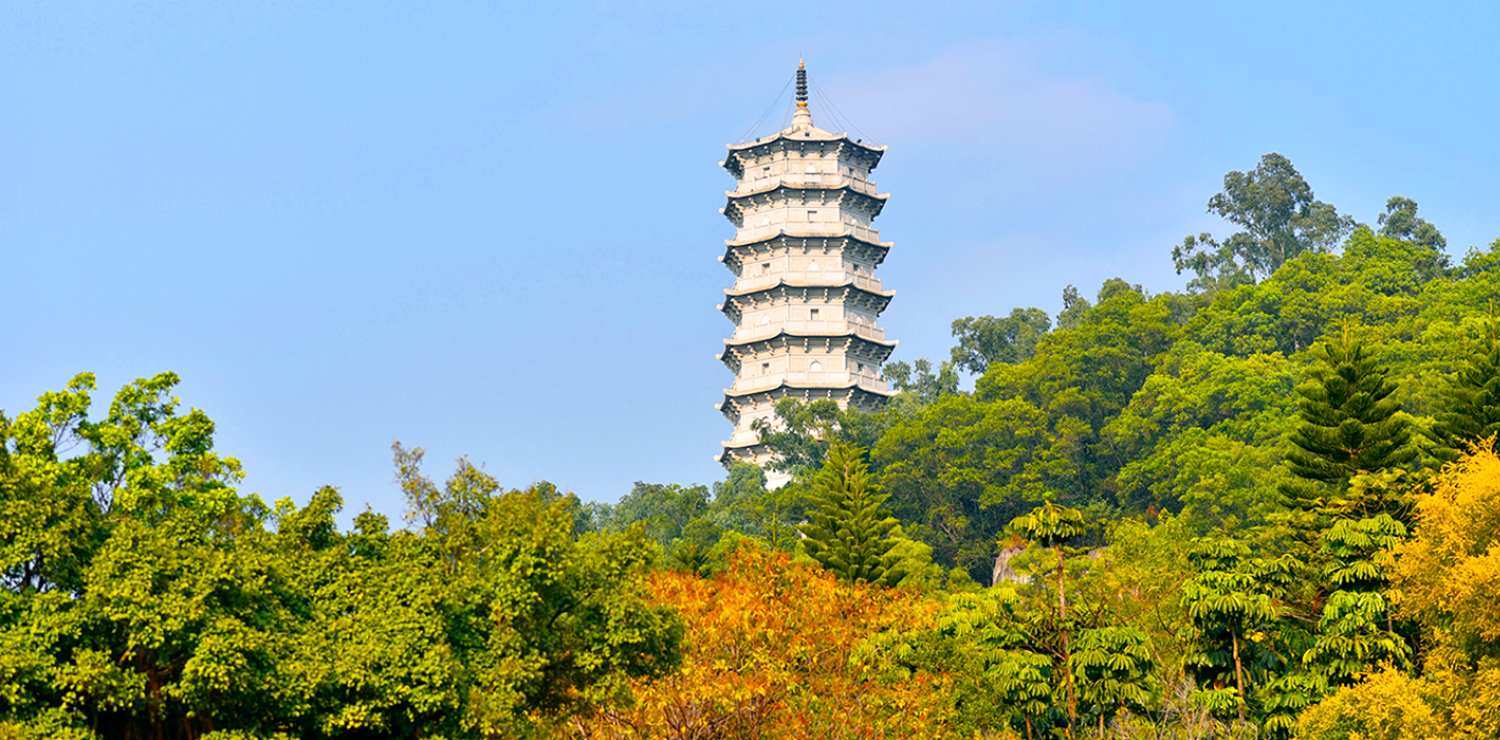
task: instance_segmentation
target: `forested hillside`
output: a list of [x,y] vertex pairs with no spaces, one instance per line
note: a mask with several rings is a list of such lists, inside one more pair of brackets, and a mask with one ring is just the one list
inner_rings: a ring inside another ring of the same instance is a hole
[[465,460],[443,485],[424,477],[420,449],[393,448],[410,515],[403,529],[365,512],[347,533],[335,527],[339,493],[324,488],[303,508],[238,493],[239,463],[214,451],[212,421],[173,398],[170,373],[126,387],[97,422],[90,418],[93,379],[86,374],[0,425],[0,738],[539,737],[619,738],[1052,737],[1500,737],[1500,465],[1493,446],[1500,427],[1500,241],[1455,259],[1412,200],[1394,196],[1369,225],[1320,201],[1287,159],[1270,153],[1250,172],[1231,172],[1207,205],[1231,233],[1193,235],[1162,251],[1190,281],[1185,291],[1157,293],[1117,278],[1086,294],[1069,285],[1060,315],[1029,307],[954,320],[951,357],[890,364],[886,375],[901,393],[878,415],[785,400],[763,434],[795,481],[768,492],[761,469],[741,463],[713,487],[641,482],[615,505],[585,504],[546,485],[510,492]]

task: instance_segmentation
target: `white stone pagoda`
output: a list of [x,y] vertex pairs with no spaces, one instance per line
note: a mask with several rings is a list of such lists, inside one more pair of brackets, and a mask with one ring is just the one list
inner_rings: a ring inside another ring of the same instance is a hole
[[[881,376],[881,366],[898,343],[887,340],[876,322],[895,293],[883,290],[874,273],[892,245],[881,242],[873,224],[889,195],[878,194],[870,176],[886,149],[815,127],[809,110],[805,67],[798,62],[795,112],[790,128],[747,143],[728,145],[729,154],[721,164],[738,182],[721,213],[738,229],[720,259],[737,278],[720,309],[737,327],[719,357],[736,376],[718,408],[736,427],[719,460],[727,468],[740,459],[764,465],[774,457],[751,425],[758,419],[775,424],[774,407],[785,396],[807,401],[829,398],[843,406],[877,411],[892,394]],[[790,477],[767,469],[768,484],[775,488]]]

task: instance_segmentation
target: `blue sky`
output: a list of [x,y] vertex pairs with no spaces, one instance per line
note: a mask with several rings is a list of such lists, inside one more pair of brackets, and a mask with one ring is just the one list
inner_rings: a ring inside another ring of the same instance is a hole
[[219,422],[219,448],[246,463],[245,490],[303,501],[321,484],[339,485],[352,510],[402,511],[388,452],[393,439],[425,448],[435,478],[465,454],[510,487],[547,479],[590,500],[614,501],[636,481],[709,483],[723,476],[712,458],[731,427],[712,407],[733,378],[714,358],[732,326],[713,308],[733,278],[715,259],[733,229],[717,212],[732,181],[715,163],[782,91],[801,53],[813,79],[867,140],[890,146],[875,178],[893,196],[878,224],[895,247],[879,275],[899,294],[882,320],[903,359],[947,356],[952,319],[1036,305],[1055,313],[1068,283],[1088,294],[1116,275],[1156,291],[1180,289],[1168,252],[1186,233],[1229,231],[1204,210],[1226,171],[1251,169],[1267,151],[1288,156],[1322,199],[1370,224],[1393,194],[1414,198],[1457,255],[1500,237],[1493,176],[1500,171],[1495,45],[1500,13],[1492,4],[1338,3],[1016,3],[628,4],[13,2],[0,11],[0,338],[0,408],[13,415],[82,370],[100,376],[100,412],[120,384],[169,369],[184,377],[179,396]]

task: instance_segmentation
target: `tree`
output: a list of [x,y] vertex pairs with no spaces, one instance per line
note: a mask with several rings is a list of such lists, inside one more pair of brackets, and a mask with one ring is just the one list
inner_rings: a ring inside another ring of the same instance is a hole
[[955,320],[951,327],[953,336],[960,340],[952,350],[952,362],[955,367],[973,374],[982,374],[994,362],[1016,363],[1024,361],[1034,354],[1037,343],[1051,328],[1051,317],[1040,308],[1014,308],[1008,317],[998,318],[993,316],[967,317]]
[[1388,514],[1380,513],[1373,517],[1358,520],[1338,519],[1323,537],[1330,561],[1325,570],[1328,583],[1336,589],[1326,601],[1314,643],[1304,656],[1304,662],[1324,675],[1332,685],[1347,684],[1384,664],[1405,668],[1410,667],[1410,650],[1393,625],[1392,607],[1387,589],[1393,550],[1406,538],[1407,529]]
[[532,735],[574,715],[625,701],[628,682],[671,670],[679,653],[680,625],[670,612],[644,604],[641,578],[658,549],[640,533],[575,535],[576,500],[547,485],[502,494],[494,480],[465,460],[441,487],[420,474],[420,452],[396,447],[399,479],[406,490],[416,531],[390,532],[384,518],[367,512],[355,518],[355,531],[341,534],[334,519],[343,501],[331,486],[318,490],[303,509],[284,498],[272,508],[235,490],[240,465],[214,451],[213,422],[199,409],[184,411],[172,392],[177,376],[163,374],[125,386],[100,421],[88,420],[92,376],[79,376],[64,393],[44,395],[38,408],[0,426],[0,737],[62,737],[97,740],[303,737],[312,740],[375,736],[510,737]]
[[[1408,241],[1432,248],[1436,252],[1446,247],[1446,241],[1436,227],[1416,215],[1418,207],[1417,202],[1397,195],[1388,200],[1385,212],[1378,217],[1377,224],[1381,226],[1379,234],[1386,237]],[[1447,260],[1446,256],[1441,256],[1441,266],[1446,267]]]
[[1461,664],[1486,665],[1500,680],[1500,627],[1494,617],[1500,613],[1500,538],[1500,458],[1494,450],[1495,438],[1489,438],[1475,445],[1435,479],[1431,491],[1416,496],[1414,537],[1399,547],[1394,581],[1404,596],[1400,611],[1420,622],[1435,655],[1442,650],[1453,651]]
[[[1247,545],[1234,538],[1198,538],[1189,559],[1199,571],[1182,587],[1181,602],[1187,611],[1197,635],[1196,643],[1185,657],[1185,662],[1203,688],[1204,701],[1214,713],[1222,714],[1233,708],[1242,724],[1246,719],[1246,705],[1252,678],[1246,669],[1247,653],[1265,639],[1263,630],[1280,615],[1275,600],[1285,594],[1287,579],[1302,565],[1288,554],[1274,560],[1253,558]],[[1233,689],[1225,688],[1232,681]]]
[[1063,289],[1063,309],[1058,315],[1056,325],[1059,330],[1073,330],[1079,326],[1092,305],[1089,300],[1081,296],[1077,288],[1070,284]]
[[887,363],[882,370],[882,375],[894,390],[911,393],[919,403],[924,405],[932,403],[943,397],[958,393],[958,379],[954,363],[950,361],[941,363],[934,373],[931,361],[924,358],[920,358],[909,364],[903,361]]
[[756,420],[752,425],[759,435],[760,441],[775,452],[776,458],[767,464],[769,469],[789,472],[799,478],[814,474],[822,465],[829,446],[841,440],[859,447],[868,448],[880,437],[885,421],[883,414],[869,414],[854,408],[843,408],[831,399],[818,399],[807,402],[786,396],[776,403],[774,421]]
[[1207,210],[1244,229],[1220,243],[1207,233],[1186,237],[1183,244],[1173,249],[1173,258],[1178,274],[1191,269],[1197,276],[1190,285],[1200,291],[1212,292],[1245,283],[1254,283],[1271,275],[1285,262],[1305,252],[1330,252],[1355,225],[1351,217],[1338,215],[1334,206],[1315,200],[1313,192],[1288,159],[1274,152],[1264,155],[1256,169],[1248,173],[1232,171],[1224,176],[1224,189],[1209,200]]
[[1484,323],[1481,337],[1469,343],[1464,363],[1449,377],[1440,399],[1434,433],[1437,443],[1434,455],[1446,463],[1458,460],[1467,446],[1500,432],[1500,321],[1492,315]]
[[687,628],[686,650],[680,669],[660,678],[637,680],[632,687],[636,701],[581,717],[574,723],[575,737],[629,739],[882,737],[887,738],[949,737],[941,710],[956,699],[941,671],[913,671],[900,676],[877,675],[865,646],[893,632],[926,630],[933,610],[911,592],[837,580],[832,573],[746,541],[734,553],[727,568],[707,579],[677,571],[658,571],[649,578],[655,604],[679,612]]
[[889,429],[871,453],[879,468],[883,489],[891,494],[890,505],[910,536],[931,545],[937,559],[948,567],[961,567],[977,580],[988,583],[994,574],[994,541],[1009,520],[1025,510],[1071,472],[1068,463],[1061,458],[1043,412],[1024,400],[979,401],[969,394],[945,397]]
[[700,485],[686,487],[676,484],[650,484],[637,481],[631,491],[623,497],[603,515],[602,527],[609,532],[625,532],[635,525],[642,526],[647,535],[666,548],[682,535],[684,530],[695,517],[706,515],[710,507],[708,487]]
[[1334,505],[1342,511],[1360,516],[1381,512],[1398,514],[1401,506],[1398,494],[1378,484],[1360,490],[1349,485],[1354,478],[1395,468],[1415,458],[1417,450],[1411,443],[1411,422],[1399,413],[1402,405],[1390,396],[1398,389],[1387,373],[1346,328],[1342,339],[1326,341],[1313,351],[1318,364],[1310,371],[1314,379],[1297,387],[1301,422],[1289,437],[1293,445],[1286,455],[1291,472],[1305,480],[1333,484],[1337,498],[1331,500],[1302,485],[1283,488],[1295,508],[1311,511]]
[[810,522],[802,526],[804,550],[828,570],[847,582],[895,586],[906,574],[896,566],[900,559],[890,552],[898,542],[889,536],[899,528],[899,522],[881,507],[890,495],[881,493],[871,479],[863,451],[846,444],[835,444],[830,450],[823,468],[814,479],[808,514]]
[[1055,440],[1052,451],[1069,465],[1071,476],[1048,482],[1061,500],[1079,504],[1112,500],[1110,480],[1122,461],[1101,439],[1100,432],[1110,418],[1123,409],[1182,331],[1174,315],[1181,297],[1172,295],[1149,297],[1123,280],[1113,279],[1101,286],[1099,302],[1089,309],[1075,329],[1053,331],[1040,342],[1033,358],[1016,365],[996,363],[976,383],[974,398],[984,402],[1019,399],[1040,410],[1049,435]]
[[1104,439],[1114,453],[1127,461],[1115,477],[1120,504],[1134,510],[1179,511],[1199,525],[1216,526],[1232,515],[1240,521],[1254,521],[1279,505],[1275,484],[1287,474],[1281,465],[1283,438],[1295,417],[1294,389],[1302,370],[1278,354],[1224,355],[1186,339],[1173,346],[1123,411],[1103,428]]
[[1077,721],[1077,700],[1073,675],[1070,630],[1071,621],[1064,586],[1066,545],[1084,534],[1084,519],[1081,511],[1048,500],[1028,513],[1014,519],[1008,527],[1010,531],[1045,548],[1053,550],[1057,558],[1056,576],[1058,605],[1056,623],[1060,640],[1062,669],[1065,675],[1069,721],[1068,737],[1073,737],[1073,727]]
[[1123,710],[1146,711],[1152,696],[1159,688],[1153,674],[1154,662],[1148,648],[1146,635],[1137,628],[1126,626],[1108,626],[1081,631],[1073,653],[1071,669],[1078,687],[1081,700],[1094,708],[1101,738],[1108,720]]

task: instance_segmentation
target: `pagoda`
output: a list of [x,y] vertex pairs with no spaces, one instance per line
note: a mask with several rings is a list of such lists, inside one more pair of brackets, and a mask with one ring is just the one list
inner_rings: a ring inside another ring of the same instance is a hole
[[[796,79],[796,109],[789,128],[746,143],[732,144],[722,166],[738,181],[721,212],[738,229],[720,259],[736,278],[719,308],[736,326],[719,358],[736,376],[718,408],[736,427],[718,459],[727,469],[740,459],[764,465],[774,457],[752,425],[759,420],[775,425],[774,407],[782,398],[833,399],[842,406],[878,411],[892,394],[881,376],[881,366],[898,343],[887,340],[876,322],[895,293],[883,290],[874,273],[892,246],[881,242],[872,222],[880,213],[889,195],[878,194],[870,176],[886,149],[815,127],[808,105],[806,69],[799,61]],[[789,475],[766,470],[772,487],[785,483]]]

